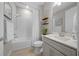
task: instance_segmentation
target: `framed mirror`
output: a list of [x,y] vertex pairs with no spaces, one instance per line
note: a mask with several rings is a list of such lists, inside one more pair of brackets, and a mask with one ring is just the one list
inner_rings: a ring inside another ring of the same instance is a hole
[[64,24],[64,19],[65,21],[64,17],[65,15],[64,11],[60,11],[62,12],[59,12],[55,14],[53,14],[53,31],[56,32],[65,32],[65,30],[64,27],[65,29]]

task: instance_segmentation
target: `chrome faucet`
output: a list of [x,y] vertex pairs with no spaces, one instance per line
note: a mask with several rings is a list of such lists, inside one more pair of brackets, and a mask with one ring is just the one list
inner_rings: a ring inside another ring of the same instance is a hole
[[59,34],[60,37],[64,37],[64,32],[62,32],[60,33]]
[[76,39],[76,33],[72,33],[72,36],[75,41]]

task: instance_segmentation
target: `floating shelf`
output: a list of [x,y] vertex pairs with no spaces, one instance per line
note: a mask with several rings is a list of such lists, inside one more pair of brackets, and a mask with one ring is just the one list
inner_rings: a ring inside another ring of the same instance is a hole
[[46,17],[41,20],[47,20],[49,18],[47,17]]
[[43,25],[47,25],[49,23],[43,23]]

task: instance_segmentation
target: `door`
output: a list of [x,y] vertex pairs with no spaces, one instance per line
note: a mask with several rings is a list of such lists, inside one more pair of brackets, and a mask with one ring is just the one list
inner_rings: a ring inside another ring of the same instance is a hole
[[4,27],[3,22],[3,4],[4,3],[0,2],[0,56],[4,55],[3,54],[3,38],[4,28],[3,25]]

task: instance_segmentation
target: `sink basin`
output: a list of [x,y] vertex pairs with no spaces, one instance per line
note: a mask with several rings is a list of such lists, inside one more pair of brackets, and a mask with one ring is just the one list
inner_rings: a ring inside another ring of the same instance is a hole
[[72,38],[74,37],[66,36],[61,36],[57,34],[51,34],[53,35],[49,34],[48,36],[53,37],[59,40],[66,41],[70,40],[77,41]]
[[76,49],[77,47],[77,40],[73,38],[73,37],[68,35],[60,36],[57,34],[53,35],[55,34],[48,34],[50,35],[46,35],[45,37],[50,38],[50,39],[64,44],[74,48]]
[[62,37],[55,37],[60,40],[66,41],[70,40],[70,38]]
[[70,39],[71,38],[64,37],[66,36],[62,37],[58,35],[50,35],[48,36],[53,37],[57,39],[66,41]]

